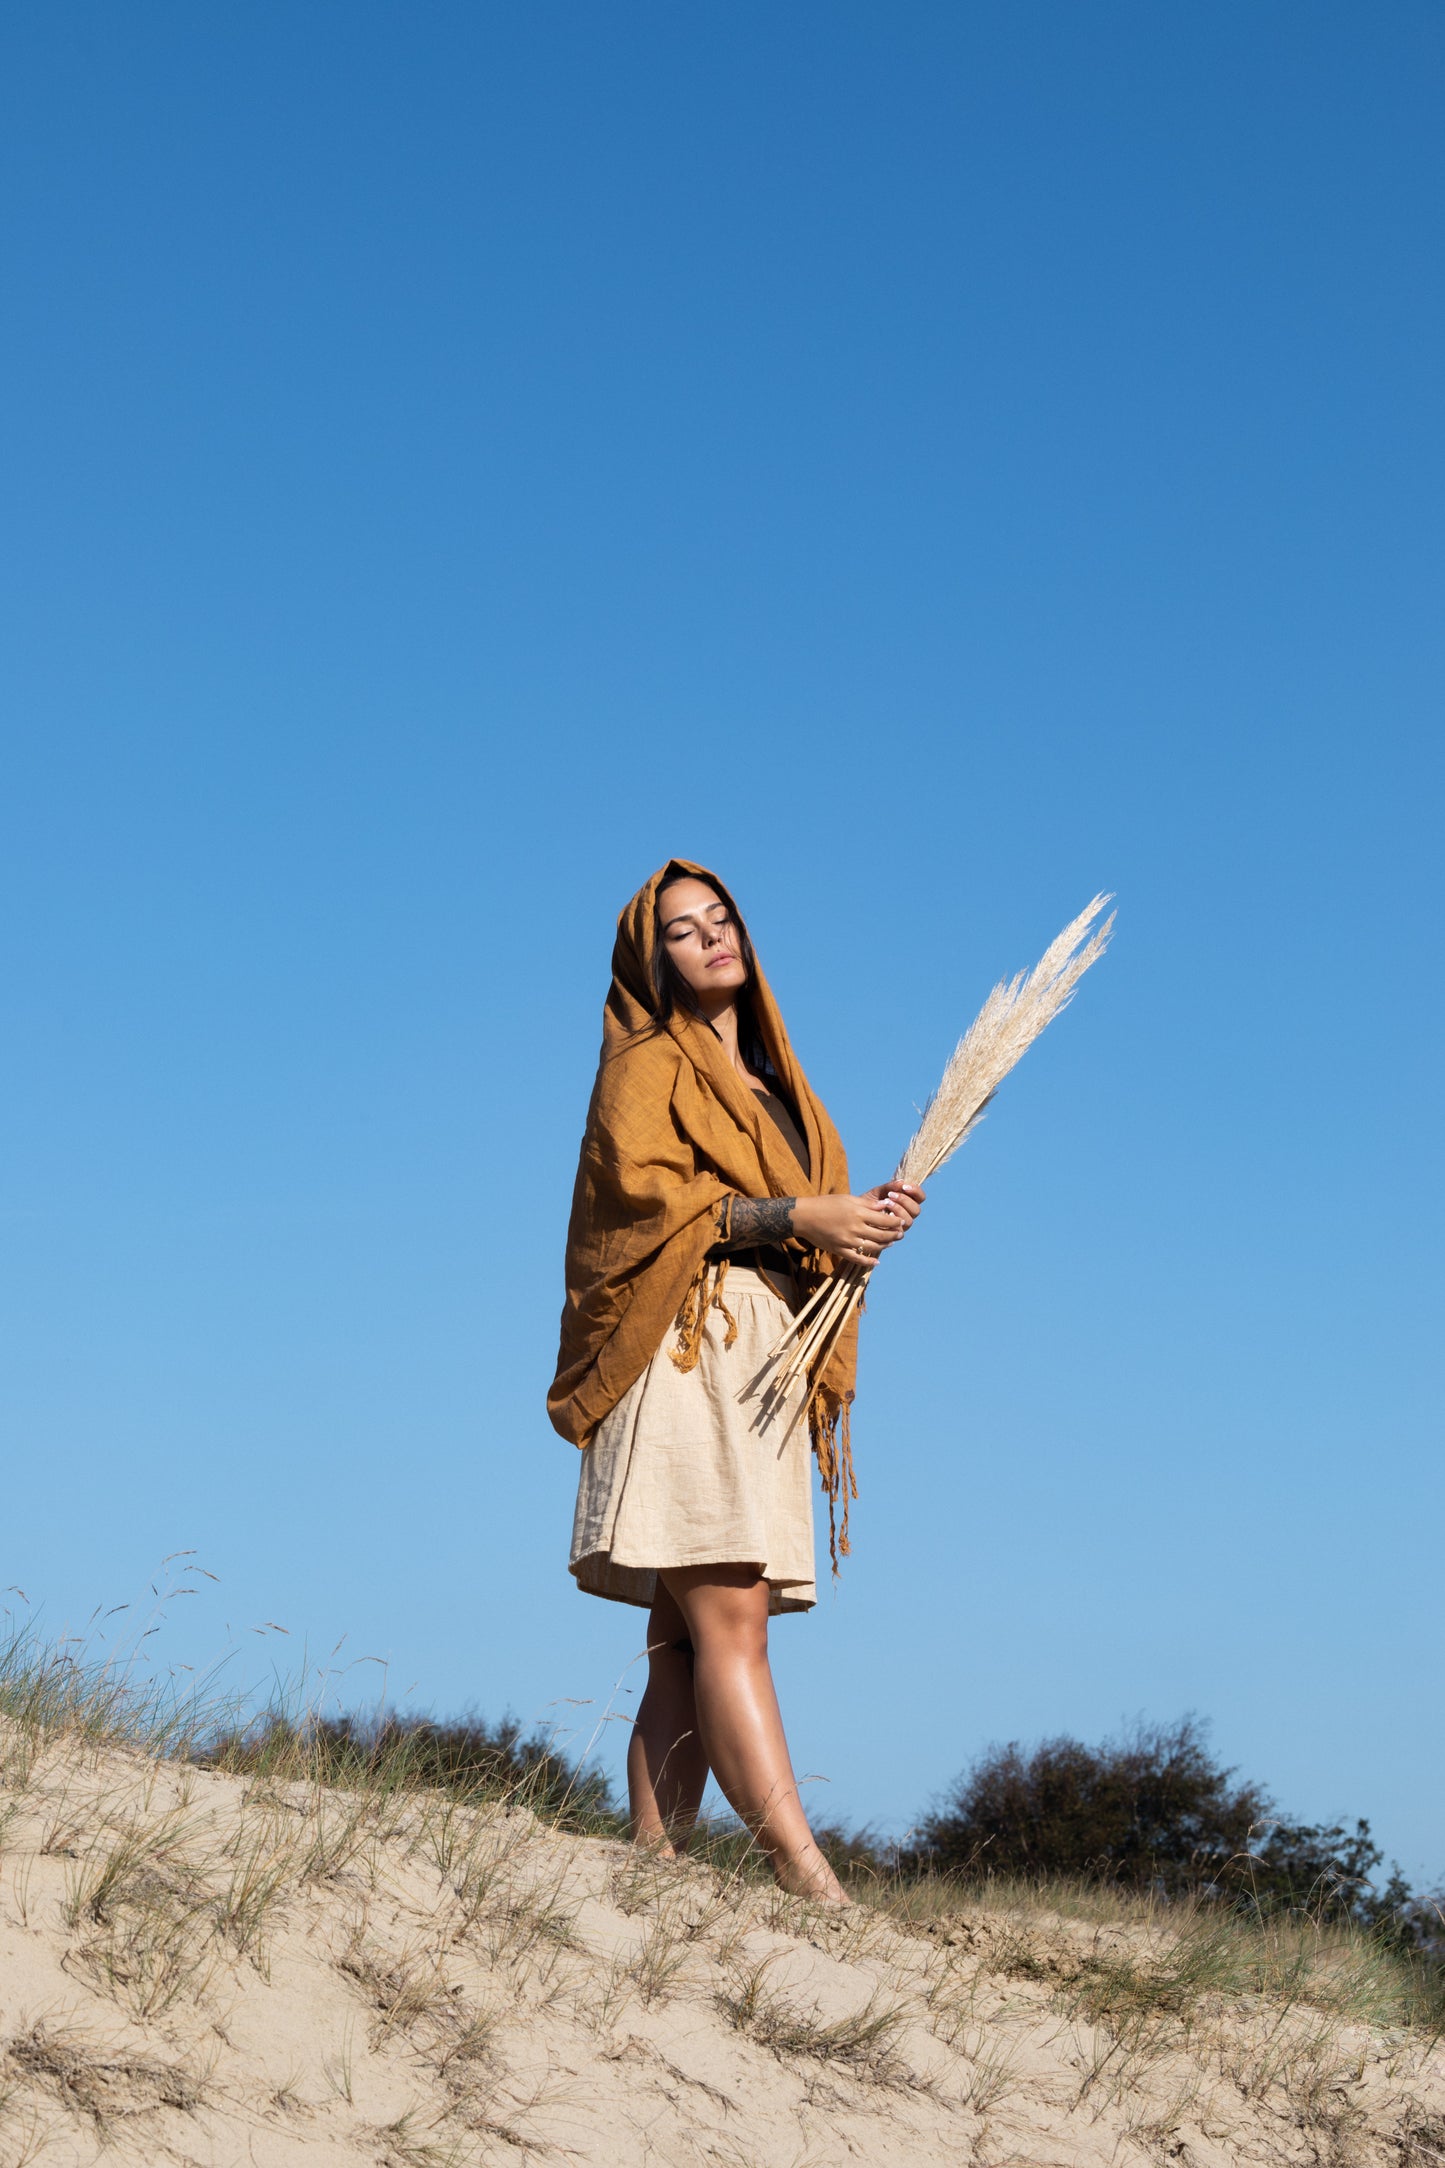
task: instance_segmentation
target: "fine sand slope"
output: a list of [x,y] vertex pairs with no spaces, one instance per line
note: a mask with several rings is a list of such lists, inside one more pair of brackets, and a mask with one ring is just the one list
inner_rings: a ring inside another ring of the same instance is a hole
[[36,1750],[12,1730],[0,1740],[0,2163],[116,2160],[296,2168],[546,2161],[624,2168],[831,2168],[831,2163],[932,2164],[1323,2163],[1419,2168],[1445,2163],[1445,2059],[1361,1945],[1287,1929],[1275,1941],[1194,1921],[1183,1932],[1137,1919],[938,1898],[823,1916],[755,1881],[644,1861],[614,1841],[557,1834],[522,1807],[464,1807],[438,1793],[365,1796],[226,1776],[62,1737]]

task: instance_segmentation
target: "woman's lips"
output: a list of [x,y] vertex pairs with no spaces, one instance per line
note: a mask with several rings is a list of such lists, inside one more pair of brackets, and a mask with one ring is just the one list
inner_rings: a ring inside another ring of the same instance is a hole
[[738,959],[729,952],[724,952],[709,962],[706,968],[715,968],[722,963],[734,962]]

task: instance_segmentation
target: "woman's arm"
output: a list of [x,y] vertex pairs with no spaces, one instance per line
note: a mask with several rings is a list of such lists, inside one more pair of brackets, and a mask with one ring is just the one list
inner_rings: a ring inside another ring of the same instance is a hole
[[721,1245],[727,1252],[771,1244],[780,1245],[795,1233],[794,1216],[798,1200],[791,1198],[773,1198],[753,1199],[735,1196],[725,1201],[729,1207]]
[[729,1251],[783,1243],[791,1235],[846,1262],[872,1266],[887,1246],[903,1237],[924,1201],[924,1192],[917,1185],[897,1183],[880,1187],[861,1196],[835,1195],[820,1197],[750,1199],[735,1195],[724,1203],[721,1246]]

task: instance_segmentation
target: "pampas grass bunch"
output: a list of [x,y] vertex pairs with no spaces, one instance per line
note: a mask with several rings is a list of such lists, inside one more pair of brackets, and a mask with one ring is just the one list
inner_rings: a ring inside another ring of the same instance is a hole
[[[1099,927],[1094,924],[1111,897],[1097,894],[1084,911],[1064,928],[1032,970],[996,985],[957,1045],[898,1164],[894,1181],[923,1185],[941,1168],[977,1126],[1002,1081],[1053,1019],[1068,1005],[1083,975],[1105,951],[1114,923],[1114,913]],[[768,1384],[768,1398],[778,1400],[801,1375],[815,1382],[864,1293],[872,1268],[849,1264],[829,1277],[789,1325],[769,1356],[778,1366]]]

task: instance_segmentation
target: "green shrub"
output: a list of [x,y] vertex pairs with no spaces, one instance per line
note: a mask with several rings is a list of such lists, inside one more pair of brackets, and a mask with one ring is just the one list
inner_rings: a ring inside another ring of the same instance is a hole
[[1310,1825],[1284,1820],[1262,1788],[1219,1765],[1207,1748],[1204,1726],[1188,1716],[1172,1725],[1143,1725],[1097,1746],[1058,1736],[1026,1751],[1016,1742],[989,1750],[963,1774],[923,1824],[910,1863],[960,1874],[1009,1878],[1070,1877],[1174,1894],[1214,1895],[1261,1913],[1287,1909],[1378,1926],[1418,1943],[1409,1922],[1410,1894],[1398,1875],[1377,1895],[1369,1879],[1383,1857],[1363,1819],[1353,1825]]
[[422,1718],[361,1719],[349,1715],[296,1722],[272,1711],[249,1729],[219,1735],[197,1759],[224,1770],[325,1783],[352,1789],[444,1789],[481,1800],[503,1800],[527,1806],[558,1825],[578,1830],[616,1830],[620,1818],[605,1775],[575,1767],[539,1732],[524,1737],[519,1722],[509,1716],[494,1724],[475,1716],[445,1724]]

